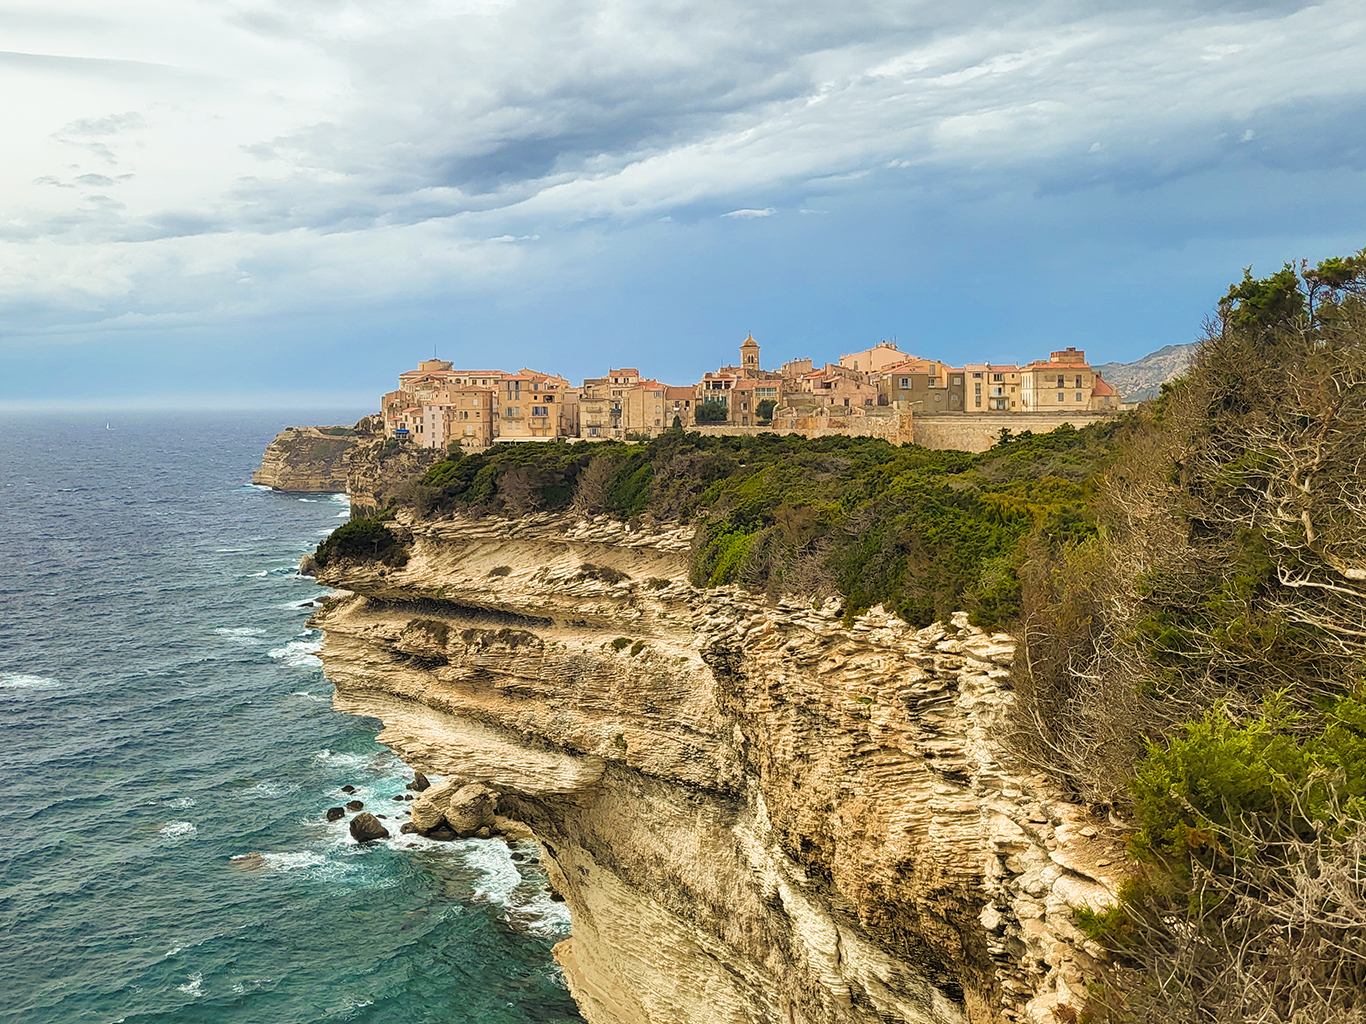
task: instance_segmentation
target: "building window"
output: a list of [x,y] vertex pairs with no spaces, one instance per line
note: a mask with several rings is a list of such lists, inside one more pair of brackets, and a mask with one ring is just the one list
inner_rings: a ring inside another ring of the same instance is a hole
[[900,383],[900,387],[903,389],[910,389],[910,383],[909,378],[902,377]]
[[1082,387],[1082,375],[1075,375],[1075,387],[1079,388]]
[[1078,403],[1082,401],[1082,395],[1080,391],[1075,394],[1075,399]]
[[1065,395],[1062,393],[1058,393],[1057,398],[1058,403],[1065,403]]
[[548,416],[548,408],[545,406],[533,406],[532,416],[543,417]]

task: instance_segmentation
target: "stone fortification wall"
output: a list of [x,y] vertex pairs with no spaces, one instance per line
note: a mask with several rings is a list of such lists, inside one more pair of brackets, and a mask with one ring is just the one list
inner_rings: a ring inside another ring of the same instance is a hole
[[1004,412],[987,414],[966,413],[914,416],[913,443],[929,448],[981,452],[995,445],[1003,428],[1014,434],[1030,431],[1037,434],[1048,433],[1061,426],[1069,424],[1079,429],[1087,425],[1113,418],[1113,414],[1080,412],[1076,413],[1019,413]]
[[911,413],[895,412],[881,414],[856,414],[848,416],[815,415],[792,417],[777,416],[772,426],[699,425],[688,429],[708,436],[750,436],[775,433],[782,434],[794,433],[807,438],[831,436],[847,436],[880,438],[897,445],[913,441],[913,418]]
[[319,580],[350,591],[311,620],[326,633],[321,656],[339,708],[383,720],[381,739],[416,769],[490,789],[499,817],[524,824],[541,841],[551,881],[572,912],[573,934],[555,950],[571,990],[590,1024],[1051,1024],[1076,1017],[1092,952],[1073,924],[1069,905],[1105,905],[1122,877],[1124,856],[1117,831],[1015,763],[996,737],[1010,699],[1011,638],[974,629],[964,617],[920,631],[877,609],[845,625],[837,601],[766,601],[732,587],[700,590],[687,582],[691,526],[639,530],[614,520],[551,515],[413,521],[401,513],[393,529],[410,540],[410,559],[400,568],[368,563],[330,563]]

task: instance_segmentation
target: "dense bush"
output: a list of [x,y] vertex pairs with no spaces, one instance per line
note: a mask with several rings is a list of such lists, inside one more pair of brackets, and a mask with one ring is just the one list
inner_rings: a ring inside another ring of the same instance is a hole
[[372,518],[355,518],[340,526],[318,545],[314,557],[318,567],[326,567],[332,559],[376,560],[392,566],[400,566],[407,561],[407,548],[384,523]]
[[1229,290],[1189,372],[1138,418],[1090,508],[1097,528],[1092,536],[1061,542],[1036,534],[1022,575],[1025,612],[1015,670],[1020,748],[1078,794],[1135,816],[1131,850],[1143,870],[1123,888],[1118,908],[1084,920],[1114,958],[1089,1014],[1095,1020],[1185,1022],[1360,1020],[1366,1001],[1366,875],[1366,709],[1361,702],[1366,663],[1366,494],[1361,473],[1366,434],[1366,256],[1241,281]]
[[835,437],[807,440],[797,436],[709,437],[674,430],[646,443],[586,442],[496,446],[482,453],[453,457],[434,466],[399,499],[419,515],[499,513],[513,515],[560,510],[666,523],[680,521],[697,523],[690,575],[695,585],[739,584],[754,592],[843,595],[849,615],[883,602],[908,621],[923,625],[965,607],[981,625],[998,626],[1017,616],[1020,606],[1019,568],[1025,558],[1025,539],[1035,530],[1061,544],[1094,534],[1087,508],[1098,469],[1113,449],[1119,427],[1111,422],[1078,431],[1067,426],[1047,435],[1007,437],[985,454],[935,451],[865,438]]

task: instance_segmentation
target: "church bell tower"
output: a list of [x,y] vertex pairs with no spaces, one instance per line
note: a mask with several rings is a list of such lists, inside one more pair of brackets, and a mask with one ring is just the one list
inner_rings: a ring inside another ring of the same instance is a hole
[[741,361],[740,365],[746,378],[753,378],[758,376],[760,372],[760,347],[753,337],[751,332],[740,347]]

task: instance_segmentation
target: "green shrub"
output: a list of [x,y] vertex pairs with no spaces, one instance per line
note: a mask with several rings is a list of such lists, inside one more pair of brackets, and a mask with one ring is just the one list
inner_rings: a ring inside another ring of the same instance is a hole
[[314,557],[319,567],[326,567],[332,559],[342,559],[362,561],[380,561],[391,566],[400,566],[406,563],[407,557],[406,547],[399,542],[393,533],[377,519],[361,517],[351,520],[336,529],[317,547]]
[[619,637],[611,641],[610,645],[613,651],[619,652],[625,649],[631,645],[633,641],[627,637]]

